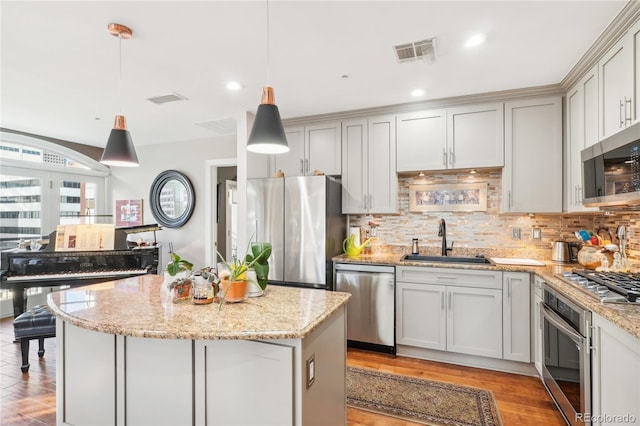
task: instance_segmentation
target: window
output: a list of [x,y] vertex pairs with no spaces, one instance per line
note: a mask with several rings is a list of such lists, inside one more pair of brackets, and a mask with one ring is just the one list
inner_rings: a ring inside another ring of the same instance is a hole
[[104,214],[107,209],[106,179],[109,173],[108,168],[89,158],[63,147],[36,138],[32,138],[1,132],[0,139],[0,250],[17,247],[19,239],[38,239],[48,236],[58,224],[91,223],[112,223],[112,217]]

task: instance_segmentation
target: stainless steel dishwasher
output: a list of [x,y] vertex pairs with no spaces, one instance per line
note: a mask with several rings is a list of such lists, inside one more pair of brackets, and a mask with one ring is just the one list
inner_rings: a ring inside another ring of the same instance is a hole
[[347,306],[347,338],[349,346],[395,354],[395,267],[389,266],[342,263],[336,263],[334,267],[335,275],[335,290],[353,294]]

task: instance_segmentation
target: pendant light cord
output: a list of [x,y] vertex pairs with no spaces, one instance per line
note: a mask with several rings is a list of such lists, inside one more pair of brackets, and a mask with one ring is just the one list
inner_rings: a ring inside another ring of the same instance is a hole
[[269,15],[270,17],[269,10],[269,1],[267,0],[266,4],[267,20],[267,35],[266,39],[267,45],[267,77],[266,82],[267,80],[267,85],[270,85],[269,81],[270,77],[270,28]]
[[119,39],[119,78],[118,91],[119,107],[120,115],[122,115],[122,34],[120,33],[118,37]]

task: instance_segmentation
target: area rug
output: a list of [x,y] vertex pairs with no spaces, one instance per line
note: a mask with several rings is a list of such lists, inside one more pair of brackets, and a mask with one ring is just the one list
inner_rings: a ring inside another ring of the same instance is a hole
[[498,426],[502,424],[492,391],[380,372],[372,370],[347,367],[347,406],[403,419],[420,424],[455,426]]

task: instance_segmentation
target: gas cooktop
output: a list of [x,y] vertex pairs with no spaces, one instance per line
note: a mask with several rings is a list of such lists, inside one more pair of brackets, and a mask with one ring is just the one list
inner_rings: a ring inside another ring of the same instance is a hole
[[597,298],[603,303],[629,303],[640,304],[640,273],[599,272],[594,270],[585,270],[575,269],[571,272],[565,272],[560,275],[563,280],[576,286],[592,296]]

